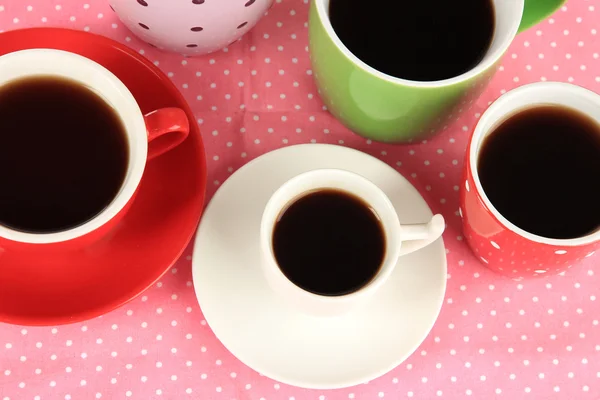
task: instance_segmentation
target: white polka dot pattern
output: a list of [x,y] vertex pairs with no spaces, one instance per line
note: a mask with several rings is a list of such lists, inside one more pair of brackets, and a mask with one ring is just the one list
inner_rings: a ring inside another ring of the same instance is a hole
[[[572,0],[550,19],[516,38],[497,74],[472,110],[434,139],[417,145],[397,146],[374,143],[351,134],[328,114],[317,96],[307,52],[307,22],[308,0],[277,0],[268,14],[240,41],[207,57],[189,58],[162,52],[139,40],[125,28],[104,0],[69,1],[65,0],[0,0],[0,29],[9,30],[34,26],[61,26],[102,34],[131,46],[160,67],[182,91],[193,108],[206,145],[209,168],[209,197],[234,170],[259,155],[283,146],[301,143],[333,143],[359,149],[384,160],[407,177],[423,194],[435,212],[443,213],[449,225],[445,235],[449,268],[447,297],[439,319],[425,343],[406,361],[390,373],[364,385],[332,391],[304,390],[277,383],[257,374],[235,359],[214,337],[195,300],[191,280],[191,251],[189,247],[174,268],[149,291],[116,311],[88,322],[58,327],[21,327],[0,325],[0,399],[213,399],[218,400],[469,399],[509,398],[516,399],[598,399],[600,395],[600,315],[598,304],[599,273],[594,270],[599,255],[588,253],[578,265],[558,276],[515,282],[488,271],[468,248],[460,224],[459,189],[465,183],[461,175],[467,136],[488,104],[502,93],[528,82],[555,80],[571,82],[600,92],[600,40],[598,36],[600,0]],[[507,243],[488,242],[490,251],[506,250]]]
[[592,254],[600,247],[600,243],[595,242],[566,249],[562,246],[537,243],[523,237],[505,227],[486,207],[482,206],[484,202],[481,196],[477,191],[470,165],[466,165],[465,170],[466,179],[464,189],[461,193],[461,199],[459,213],[463,223],[463,232],[471,248],[481,261],[493,270],[514,280],[519,281],[525,278],[536,277],[546,274],[551,275],[564,273]]

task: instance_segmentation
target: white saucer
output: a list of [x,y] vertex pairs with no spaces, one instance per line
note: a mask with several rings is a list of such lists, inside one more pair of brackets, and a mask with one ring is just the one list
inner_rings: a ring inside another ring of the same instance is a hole
[[425,201],[411,184],[390,166],[364,153],[339,146],[316,144],[308,144],[284,148],[261,156],[239,169],[220,187],[205,211],[196,237],[193,260],[193,279],[197,297],[205,318],[217,337],[231,353],[248,366],[266,376],[284,383],[305,388],[328,389],[345,387],[363,383],[383,375],[397,366],[415,351],[430,331],[440,311],[446,287],[446,255],[442,239],[419,251],[401,258],[391,277],[380,290],[361,307],[343,316],[331,318],[314,317],[300,313],[279,299],[267,284],[260,267],[259,230],[263,209],[273,192],[288,179],[306,171],[322,168],[344,169],[363,175],[381,188],[396,207],[401,223],[421,223],[429,220],[432,214]]

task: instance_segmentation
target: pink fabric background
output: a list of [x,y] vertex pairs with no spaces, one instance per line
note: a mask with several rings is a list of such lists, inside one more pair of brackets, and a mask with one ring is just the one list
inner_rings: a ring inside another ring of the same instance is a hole
[[442,212],[450,225],[444,236],[448,254],[448,292],[439,320],[425,342],[406,362],[386,375],[367,384],[335,391],[304,390],[277,383],[256,373],[237,361],[216,339],[203,318],[191,286],[191,247],[159,284],[129,304],[100,318],[70,326],[34,328],[0,325],[0,400],[69,399],[201,399],[236,400],[427,399],[600,399],[600,272],[593,267],[600,262],[600,255],[594,255],[565,275],[515,283],[485,269],[470,252],[462,236],[458,214],[458,188],[467,136],[487,104],[507,90],[526,83],[544,80],[568,81],[600,92],[600,0],[572,0],[549,20],[515,39],[495,79],[476,106],[445,132],[427,143],[411,146],[395,146],[372,143],[350,133],[324,111],[313,84],[307,50],[307,0],[278,0],[267,16],[242,41],[210,56],[186,59],[178,55],[161,53],[138,40],[120,24],[105,0],[0,0],[0,29],[7,30],[36,26],[70,27],[107,35],[140,51],[167,72],[192,105],[205,140],[209,165],[209,197],[234,170],[261,154],[286,145],[311,142],[337,143],[360,149],[387,162],[411,180],[436,212]]

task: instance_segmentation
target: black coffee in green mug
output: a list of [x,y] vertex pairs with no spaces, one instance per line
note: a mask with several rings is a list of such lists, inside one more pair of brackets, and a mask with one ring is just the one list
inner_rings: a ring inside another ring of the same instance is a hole
[[493,0],[421,0],[413,1],[391,0],[374,0],[368,3],[363,0],[330,0],[329,17],[334,30],[342,42],[355,56],[378,71],[394,77],[415,81],[437,81],[458,76],[472,69],[483,59],[491,43],[494,34],[495,20]]
[[312,0],[309,17],[309,45],[313,74],[321,97],[330,112],[352,131],[368,139],[386,142],[412,142],[427,138],[449,127],[474,104],[491,79],[517,33],[533,26],[559,8],[566,0]]

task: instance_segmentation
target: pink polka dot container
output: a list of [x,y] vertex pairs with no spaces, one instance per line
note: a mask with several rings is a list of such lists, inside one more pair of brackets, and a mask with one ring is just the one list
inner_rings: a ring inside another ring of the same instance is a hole
[[179,1],[159,0],[110,0],[111,6],[123,23],[137,36],[151,45],[163,50],[191,56],[207,54],[219,50],[237,40],[254,27],[272,4],[274,0],[183,0]]

